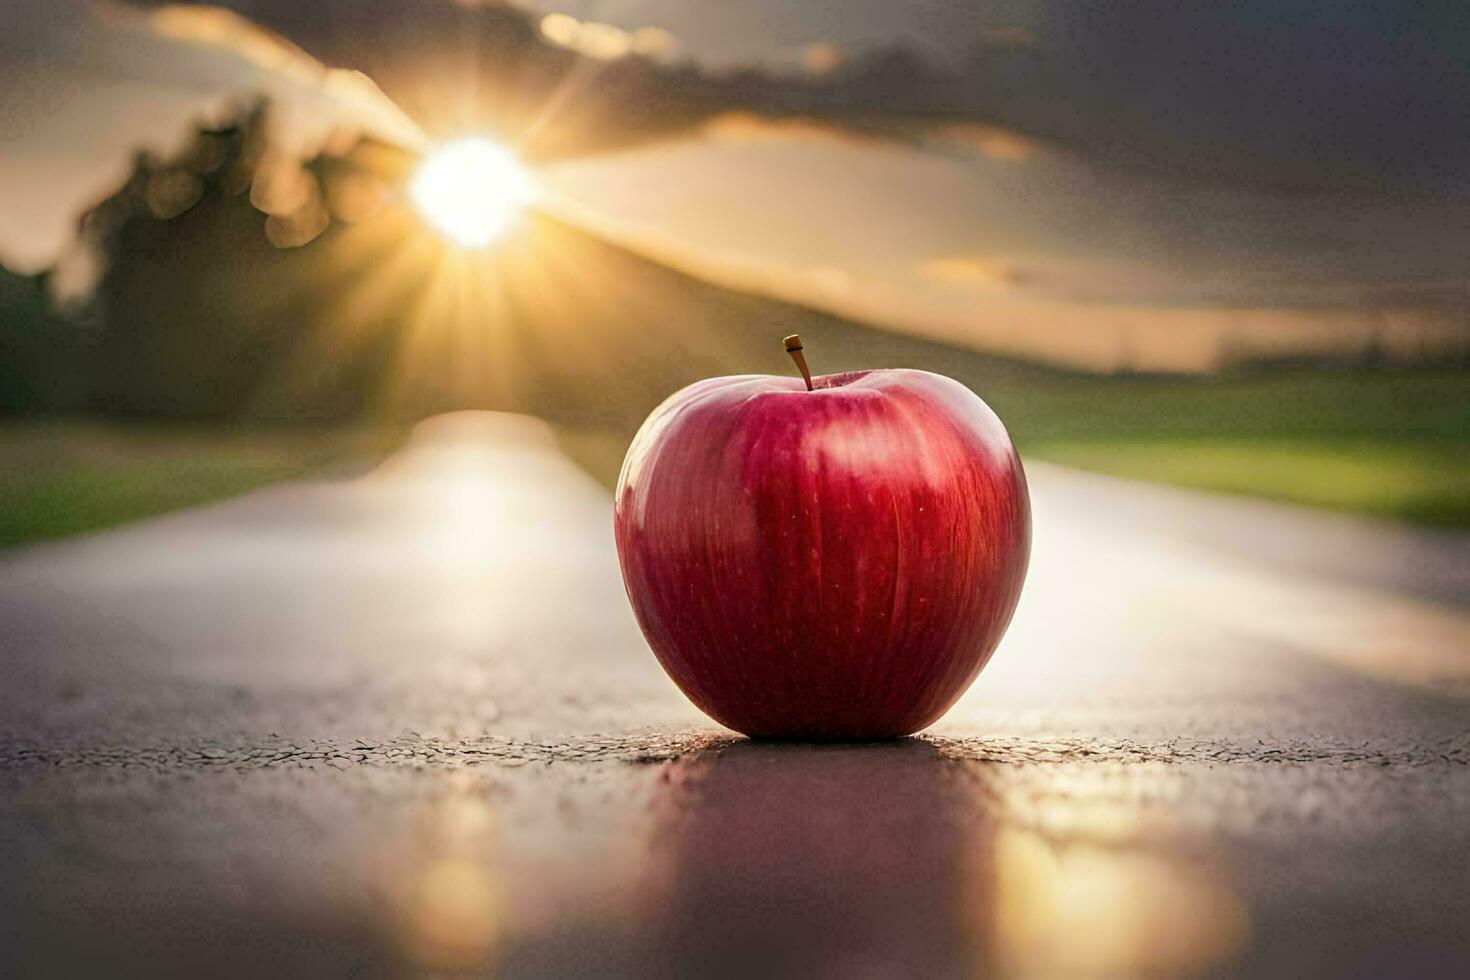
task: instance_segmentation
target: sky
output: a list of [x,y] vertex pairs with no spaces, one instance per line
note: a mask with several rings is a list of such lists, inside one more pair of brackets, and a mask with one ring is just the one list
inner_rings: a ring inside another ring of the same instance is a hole
[[[867,51],[902,44],[958,83],[918,89],[902,72],[846,94],[845,117],[937,92],[955,112],[894,142],[860,137],[848,126],[730,114],[628,149],[549,164],[540,175],[557,207],[585,223],[704,276],[907,329],[1095,366],[1204,367],[1242,344],[1262,351],[1367,344],[1386,330],[1420,348],[1461,332],[1470,252],[1470,71],[1470,9],[1462,5],[1245,0],[1225,7],[1087,0],[1002,0],[964,5],[943,0],[519,0],[539,17],[545,41],[594,53],[584,86],[641,36],[660,64],[690,60],[715,73],[750,64],[811,79],[836,78]],[[422,146],[421,129],[366,75],[324,65],[310,53],[223,10],[170,7],[149,12],[79,0],[19,0],[0,6],[0,261],[23,272],[47,266],[71,239],[77,214],[122,181],[139,146],[166,152],[198,121],[259,90],[276,100],[302,153],[344,128]],[[298,40],[332,38],[371,45],[379,61],[395,57],[394,17],[434,17],[451,32],[490,0],[321,0],[306,10],[285,0],[233,0],[240,14],[260,16]]]

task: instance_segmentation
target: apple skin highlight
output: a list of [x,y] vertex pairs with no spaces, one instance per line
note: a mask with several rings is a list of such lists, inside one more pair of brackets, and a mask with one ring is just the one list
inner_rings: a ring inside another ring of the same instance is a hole
[[663,668],[694,704],[723,725],[755,738],[865,739],[904,736],[932,724],[961,696],[988,661],[1013,616],[1031,548],[1029,502],[1022,464],[1000,419],[978,396],[951,378],[900,368],[819,377],[810,392],[800,378],[744,376],[705,380],[677,392],[652,413],[631,444],[615,494],[615,531],[624,582],[640,626]]

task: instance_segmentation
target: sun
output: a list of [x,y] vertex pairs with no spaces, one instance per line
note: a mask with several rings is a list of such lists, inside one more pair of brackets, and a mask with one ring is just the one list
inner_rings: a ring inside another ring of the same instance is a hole
[[536,185],[528,172],[506,148],[484,138],[469,138],[444,145],[429,154],[411,179],[409,193],[411,200],[428,222],[450,239],[465,248],[478,249],[491,243],[511,227],[522,212],[537,196]]

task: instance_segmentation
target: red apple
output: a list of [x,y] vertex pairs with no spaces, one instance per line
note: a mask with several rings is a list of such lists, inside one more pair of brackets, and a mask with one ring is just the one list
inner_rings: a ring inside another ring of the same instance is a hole
[[625,585],[643,632],[667,673],[696,705],[725,726],[756,737],[871,738],[907,735],[935,722],[973,682],[1001,638],[1017,604],[1029,556],[1029,503],[1022,465],[1000,419],[978,396],[952,379],[918,370],[874,370],[820,377],[809,387],[796,377],[742,376],[705,380],[677,392],[652,413],[631,444],[615,495],[616,538]]

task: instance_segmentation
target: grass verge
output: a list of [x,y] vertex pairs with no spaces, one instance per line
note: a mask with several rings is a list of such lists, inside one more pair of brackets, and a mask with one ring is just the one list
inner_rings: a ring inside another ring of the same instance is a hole
[[62,420],[32,421],[12,420],[0,425],[0,547],[94,530],[242,493],[279,480],[365,466],[401,443],[401,431],[365,429],[311,431],[245,430],[149,424]]

